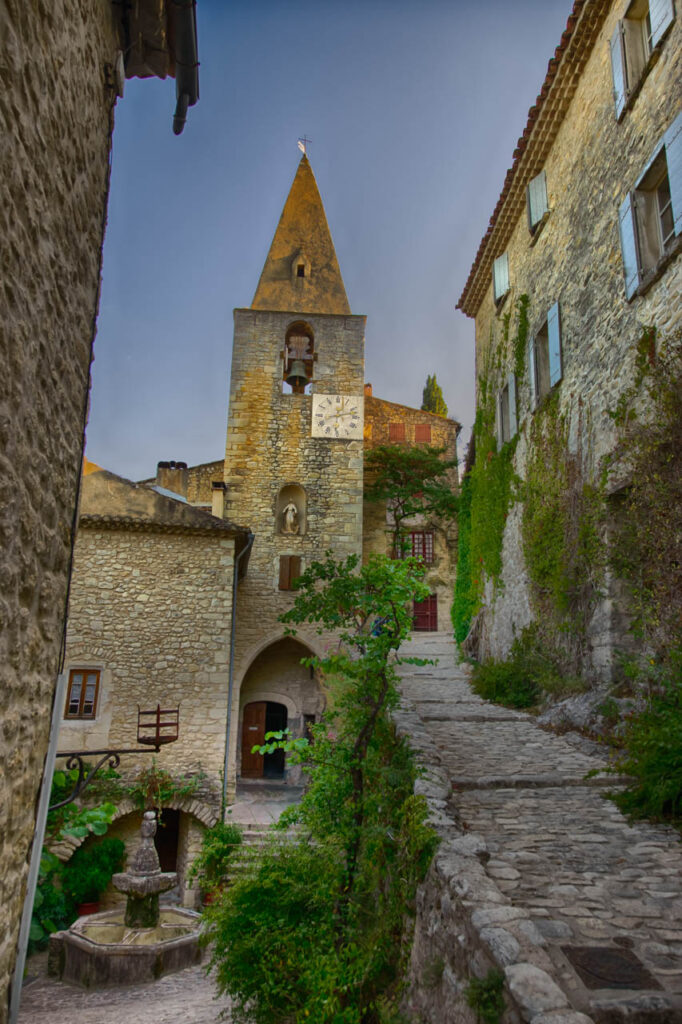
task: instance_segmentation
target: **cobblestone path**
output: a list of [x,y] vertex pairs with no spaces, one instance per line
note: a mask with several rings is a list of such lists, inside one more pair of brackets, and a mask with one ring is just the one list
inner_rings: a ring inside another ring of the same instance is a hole
[[[87,990],[48,978],[46,974],[46,952],[30,959],[27,966],[28,978],[23,989],[18,1024],[124,1024],[128,1021],[132,1024],[217,1024],[221,1013],[228,1005],[225,999],[216,999],[215,989],[203,966],[196,966],[164,977],[153,983],[114,989]],[[230,1024],[229,1014],[221,1019],[222,1024]]]
[[[475,696],[467,684],[467,667],[455,665],[454,643],[446,634],[416,634],[406,653],[439,659],[437,666],[401,667],[403,706],[397,721],[426,765],[434,766],[421,785],[446,838],[439,855],[445,864],[450,849],[460,875],[453,883],[470,914],[472,926],[510,982],[523,976],[526,964],[544,971],[557,984],[556,1009],[569,1002],[560,1020],[682,1022],[682,848],[675,830],[646,823],[629,824],[604,793],[615,786],[613,775],[585,780],[586,772],[605,767],[605,756],[582,751],[580,737],[559,736],[539,728],[530,715],[490,704]],[[475,865],[470,878],[462,878],[463,851]],[[538,1012],[528,992],[528,1021]]]

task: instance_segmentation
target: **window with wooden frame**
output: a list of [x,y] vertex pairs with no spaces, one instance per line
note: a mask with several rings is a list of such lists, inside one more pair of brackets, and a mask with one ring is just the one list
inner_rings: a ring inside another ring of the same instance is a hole
[[682,110],[665,133],[632,191],[624,198],[619,211],[619,227],[624,269],[626,297],[631,299],[640,287],[650,284],[672,253],[679,250],[679,240],[682,235]]
[[64,716],[65,719],[94,719],[96,715],[100,681],[100,670],[78,668],[70,670]]
[[432,531],[411,531],[410,533],[403,535],[403,545],[402,549],[396,552],[395,557],[401,559],[412,556],[420,558],[427,564],[432,564],[434,560],[434,535]]
[[506,252],[494,260],[493,267],[493,295],[495,303],[499,303],[506,295],[510,289],[509,272],[508,253]]
[[389,422],[389,441],[394,442],[404,442],[406,439],[406,430],[404,422]]
[[419,423],[415,425],[415,443],[431,443],[431,424],[427,423]]
[[293,583],[301,574],[301,557],[297,555],[280,556],[279,563],[279,590],[286,591],[292,590]]
[[529,340],[528,353],[531,407],[532,411],[549,391],[562,379],[563,373],[560,311],[558,301],[549,310],[545,321],[533,337]]
[[623,18],[618,22],[610,43],[613,90],[616,116],[619,120],[637,95],[643,81],[654,62],[653,58],[674,20],[675,14],[673,0],[634,0],[628,7]]

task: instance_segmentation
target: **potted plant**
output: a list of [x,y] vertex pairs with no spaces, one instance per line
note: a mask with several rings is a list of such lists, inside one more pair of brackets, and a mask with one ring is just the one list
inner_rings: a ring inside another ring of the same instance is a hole
[[201,851],[194,860],[188,873],[188,882],[192,883],[196,880],[202,897],[202,901],[205,905],[211,902],[215,893],[223,886],[228,870],[229,862],[235,851],[242,842],[242,833],[238,826],[230,822],[218,822],[211,828],[206,830],[203,835]]
[[110,837],[101,840],[95,844],[79,848],[65,867],[63,878],[63,888],[77,906],[80,915],[95,913],[99,910],[99,897],[109,883],[113,874],[122,867],[125,853],[125,844],[119,839]]

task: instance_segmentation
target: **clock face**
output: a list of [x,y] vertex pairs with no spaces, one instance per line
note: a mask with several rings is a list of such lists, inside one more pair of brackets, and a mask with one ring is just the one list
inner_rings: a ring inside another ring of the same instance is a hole
[[363,396],[333,395],[313,394],[311,436],[330,439],[363,439],[363,423],[364,401]]

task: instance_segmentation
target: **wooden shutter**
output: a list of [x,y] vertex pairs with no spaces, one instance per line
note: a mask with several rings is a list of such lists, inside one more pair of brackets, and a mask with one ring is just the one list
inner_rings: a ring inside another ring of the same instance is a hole
[[279,569],[279,590],[291,590],[293,582],[301,575],[301,556],[288,555],[286,556],[280,556]]
[[406,438],[405,426],[404,422],[391,422],[389,425],[389,440],[392,442],[404,442]]
[[619,225],[625,282],[626,298],[631,299],[639,286],[640,278],[635,213],[633,196],[628,192],[620,207],[619,214]]
[[508,376],[508,380],[507,384],[508,390],[509,414],[509,419],[510,439],[516,435],[518,429],[517,412],[516,379],[515,373],[511,372]]
[[551,308],[548,313],[547,321],[550,388],[561,380],[562,376],[562,363],[560,317],[559,303],[557,302]]
[[530,337],[528,344],[528,357],[529,377],[530,399],[530,408],[532,412],[535,408],[537,403],[537,389],[535,359],[535,337]]
[[509,290],[509,278],[508,253],[506,252],[494,260],[493,267],[493,290],[495,302],[503,297]]
[[682,110],[675,119],[664,135],[665,151],[673,214],[675,235],[682,235]]
[[527,196],[529,219],[529,223],[531,230],[541,221],[548,208],[545,171],[543,170],[528,184]]
[[623,31],[623,22],[619,21],[611,39],[610,45],[613,88],[616,117],[620,118],[624,110],[627,96],[626,70]]
[[674,20],[674,11],[673,0],[649,0],[649,11],[651,26],[651,42],[652,48],[656,47]]
[[289,589],[291,589],[294,582],[301,574],[301,556],[289,556]]
[[415,443],[431,443],[431,424],[415,424]]

